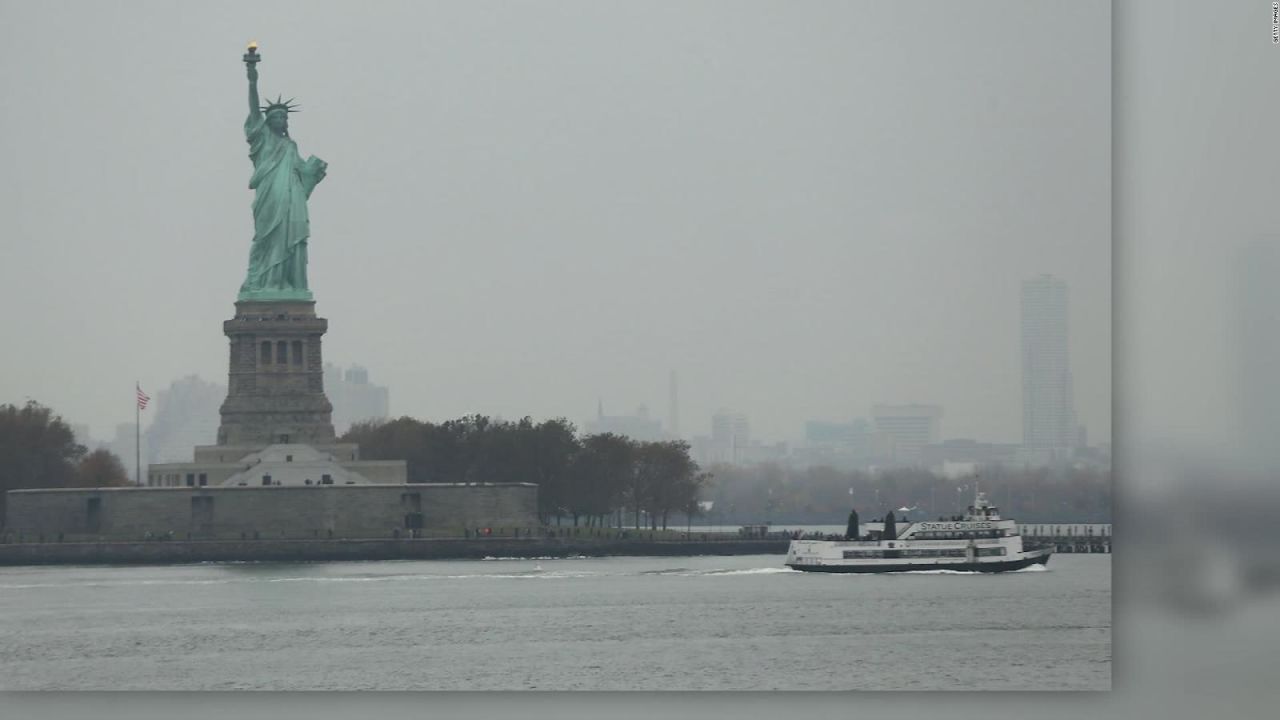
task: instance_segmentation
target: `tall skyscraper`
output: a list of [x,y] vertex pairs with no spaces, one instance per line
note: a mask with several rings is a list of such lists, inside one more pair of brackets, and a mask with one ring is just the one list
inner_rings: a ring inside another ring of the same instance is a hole
[[1065,282],[1050,275],[1043,275],[1023,282],[1021,299],[1021,322],[1023,389],[1023,444],[1027,449],[1055,454],[1076,446],[1077,435],[1068,347],[1068,290]]

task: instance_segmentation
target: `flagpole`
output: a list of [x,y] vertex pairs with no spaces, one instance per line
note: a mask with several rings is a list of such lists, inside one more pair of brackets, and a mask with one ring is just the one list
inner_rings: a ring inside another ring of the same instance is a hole
[[141,486],[140,479],[140,404],[138,396],[140,392],[140,382],[135,380],[135,482],[135,486]]

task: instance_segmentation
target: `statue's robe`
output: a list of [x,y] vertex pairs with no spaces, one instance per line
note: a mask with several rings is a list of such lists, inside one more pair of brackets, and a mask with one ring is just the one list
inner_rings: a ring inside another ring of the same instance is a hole
[[265,291],[306,290],[307,241],[309,237],[309,220],[307,200],[320,178],[318,160],[302,161],[293,139],[274,133],[267,127],[264,114],[254,113],[246,120],[245,131],[254,168],[249,187],[256,191],[253,206],[255,233],[252,243],[247,277],[241,289],[241,294]]

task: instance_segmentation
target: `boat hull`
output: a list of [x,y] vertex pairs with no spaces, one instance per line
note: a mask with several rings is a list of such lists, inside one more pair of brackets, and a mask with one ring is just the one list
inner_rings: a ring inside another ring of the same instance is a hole
[[869,563],[853,564],[825,564],[821,565],[799,564],[787,564],[792,569],[808,572],[841,573],[895,573],[945,570],[959,572],[974,572],[991,573],[1006,572],[1024,569],[1033,565],[1046,565],[1051,554],[1050,549],[1027,551],[1023,557],[1005,561],[974,563],[953,563],[873,564]]

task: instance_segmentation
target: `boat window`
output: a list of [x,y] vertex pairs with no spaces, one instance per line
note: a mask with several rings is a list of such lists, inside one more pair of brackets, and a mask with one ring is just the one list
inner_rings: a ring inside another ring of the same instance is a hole
[[844,559],[882,559],[884,556],[883,552],[878,550],[847,550],[843,552]]

